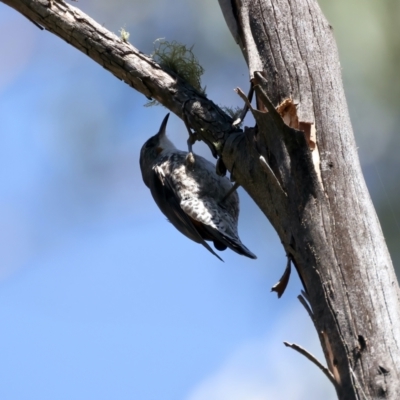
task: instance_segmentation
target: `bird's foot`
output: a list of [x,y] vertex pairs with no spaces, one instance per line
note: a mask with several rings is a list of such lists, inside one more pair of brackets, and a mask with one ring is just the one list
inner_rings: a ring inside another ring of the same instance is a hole
[[191,153],[192,153],[192,148],[194,143],[198,140],[196,132],[192,132],[187,116],[186,111],[184,107],[186,103],[187,102],[185,102],[182,108],[182,118],[187,129],[189,136],[187,142],[188,148],[188,152]]
[[239,183],[235,182],[234,184],[219,202],[220,206],[221,205],[226,201],[228,197],[237,190],[240,185]]

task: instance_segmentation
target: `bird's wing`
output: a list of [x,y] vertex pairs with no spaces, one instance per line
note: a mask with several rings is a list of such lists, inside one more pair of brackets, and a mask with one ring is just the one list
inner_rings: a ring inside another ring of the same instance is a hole
[[222,261],[223,261],[206,242],[198,230],[200,227],[196,227],[196,222],[180,207],[180,197],[177,192],[174,181],[168,177],[160,166],[157,165],[153,167],[150,182],[150,190],[155,201],[162,212],[175,227],[183,234],[194,241],[201,244],[214,255]]
[[196,225],[201,227],[201,232],[203,236],[215,242],[218,242],[238,253],[254,259],[257,258],[240,240],[237,233],[237,220],[228,212],[222,207],[212,198],[195,198],[185,198],[181,200],[180,205],[181,209],[194,221]]

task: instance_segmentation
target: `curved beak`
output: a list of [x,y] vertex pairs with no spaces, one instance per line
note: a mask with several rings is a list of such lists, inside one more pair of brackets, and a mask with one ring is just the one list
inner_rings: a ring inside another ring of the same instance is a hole
[[157,135],[164,136],[166,133],[166,128],[170,113],[168,113],[164,118],[162,122],[159,130],[157,134]]

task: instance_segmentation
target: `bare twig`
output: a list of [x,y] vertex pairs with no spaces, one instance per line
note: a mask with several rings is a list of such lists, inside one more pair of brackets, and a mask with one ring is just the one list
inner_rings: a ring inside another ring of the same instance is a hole
[[309,304],[303,295],[304,292],[302,290],[302,294],[298,295],[298,297],[297,297],[302,305],[303,305],[310,317],[314,324],[315,324],[315,321],[313,312]]
[[[234,121],[232,125],[239,126],[243,121],[248,111],[251,104],[252,98],[254,93],[254,89],[253,84],[251,81],[249,92],[247,96],[247,101],[245,101],[245,104],[238,118]],[[235,90],[243,99],[242,95],[243,93],[239,87]]]
[[306,350],[300,346],[294,343],[283,342],[286,347],[289,347],[295,350],[304,356],[318,367],[325,375],[336,388],[337,384],[337,383],[333,375],[330,370],[326,367],[310,353]]
[[283,189],[279,181],[269,165],[264,156],[260,155],[259,160],[262,167],[264,171],[272,180],[272,181],[277,187],[280,191],[280,192],[286,196],[287,196],[286,192]]
[[301,292],[301,294],[307,301],[308,302],[310,303],[310,299],[308,293],[302,289]]
[[287,264],[285,270],[283,274],[279,280],[271,289],[271,291],[273,291],[277,293],[279,298],[281,297],[286,289],[287,285],[288,284],[291,272],[291,259],[290,255],[287,255]]

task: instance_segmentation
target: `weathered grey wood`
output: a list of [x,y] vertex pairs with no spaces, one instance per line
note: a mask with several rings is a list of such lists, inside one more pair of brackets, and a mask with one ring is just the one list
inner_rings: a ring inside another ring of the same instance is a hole
[[118,78],[149,98],[155,99],[182,118],[182,110],[184,105],[191,126],[199,132],[201,139],[207,143],[215,156],[220,150],[221,140],[227,133],[237,130],[232,127],[232,118],[223,112],[220,108],[191,86],[171,72],[164,71],[154,60],[106,29],[77,8],[60,0],[0,0],[4,3],[18,11],[32,21],[58,36],[91,58]]
[[152,60],[105,29],[76,8],[58,0],[1,0],[82,51],[116,76],[148,97],[154,98],[181,117],[184,106],[191,126],[197,130],[215,154],[221,155],[224,163],[263,211],[277,231],[286,250],[293,260],[307,291],[316,326],[330,371],[335,379],[339,399],[400,399],[400,298],[398,285],[384,239],[361,172],[341,81],[340,66],[332,30],[314,0],[232,0],[237,29],[234,33],[248,63],[250,76],[255,82],[259,110],[252,110],[258,125],[243,132],[231,127],[232,120],[215,105],[180,79],[165,71]]
[[[246,189],[272,222],[280,237],[286,250],[292,257],[308,293],[317,329],[329,368],[337,382],[336,386],[339,399],[400,399],[400,313],[399,288],[380,226],[362,175],[343,89],[338,55],[332,29],[314,0],[233,0],[242,51],[249,66],[250,77],[263,88],[257,91],[262,104],[267,106],[269,113],[254,112],[259,132],[250,131],[244,146],[239,149],[231,137],[224,149],[224,161],[229,170],[235,164],[235,175],[240,182],[253,182]],[[297,105],[298,129],[303,125],[311,138],[306,142],[312,151],[305,151],[304,136],[281,125],[281,117],[273,110],[289,98]],[[272,186],[262,174],[251,168],[259,153],[263,155],[278,178],[287,196],[265,189]],[[275,107],[270,107],[267,95]]]

